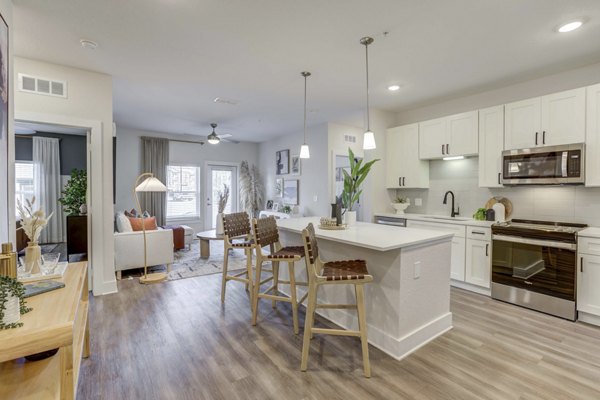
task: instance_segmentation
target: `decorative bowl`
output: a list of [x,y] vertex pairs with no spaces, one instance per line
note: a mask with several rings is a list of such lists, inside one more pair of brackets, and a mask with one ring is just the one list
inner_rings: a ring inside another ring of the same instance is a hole
[[410,207],[410,203],[406,202],[408,203],[391,203],[391,205],[395,210],[397,215],[398,214],[404,214],[404,212],[409,205]]

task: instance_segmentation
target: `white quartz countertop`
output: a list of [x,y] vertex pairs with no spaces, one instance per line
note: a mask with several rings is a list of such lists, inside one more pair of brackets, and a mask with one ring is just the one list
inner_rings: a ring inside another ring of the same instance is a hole
[[443,223],[459,225],[468,226],[491,227],[496,221],[481,221],[459,216],[454,218],[448,216],[442,215],[433,215],[421,214],[407,213],[403,214],[387,213],[383,213],[375,213],[374,216],[382,216],[394,218],[403,218],[409,220],[415,220],[431,222]]
[[600,228],[596,227],[588,227],[578,232],[578,236],[588,237],[595,238],[600,238]]
[[312,222],[315,228],[316,236],[320,238],[371,249],[381,251],[387,251],[451,238],[455,234],[423,229],[407,228],[374,224],[375,223],[358,222],[344,230],[325,230],[318,228],[320,217],[304,217],[276,220],[280,229],[297,233],[301,233],[308,224]]

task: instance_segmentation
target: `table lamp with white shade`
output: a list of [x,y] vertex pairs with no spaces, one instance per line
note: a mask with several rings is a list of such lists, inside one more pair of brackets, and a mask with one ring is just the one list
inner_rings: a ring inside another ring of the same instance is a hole
[[[143,173],[136,178],[133,192],[136,203],[141,214],[144,243],[144,275],[140,279],[140,283],[148,284],[153,283],[158,283],[167,280],[167,274],[163,272],[153,273],[147,274],[147,246],[146,233],[144,219],[144,212],[142,211],[138,195],[138,192],[166,192],[167,190],[166,186],[155,177],[153,173]],[[145,177],[147,178],[140,183],[140,180]]]

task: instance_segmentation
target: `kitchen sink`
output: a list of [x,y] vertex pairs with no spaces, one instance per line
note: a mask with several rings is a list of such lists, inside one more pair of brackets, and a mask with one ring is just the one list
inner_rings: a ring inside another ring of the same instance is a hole
[[424,216],[423,218],[439,220],[454,221],[470,221],[471,219],[472,218],[458,217],[453,217],[433,216]]

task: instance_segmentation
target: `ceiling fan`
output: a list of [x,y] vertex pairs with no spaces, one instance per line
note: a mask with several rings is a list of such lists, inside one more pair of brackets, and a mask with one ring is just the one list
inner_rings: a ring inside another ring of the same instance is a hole
[[227,134],[217,135],[215,131],[217,124],[215,123],[211,123],[212,131],[212,133],[207,136],[207,139],[208,143],[213,144],[218,144],[220,141],[227,142],[236,144],[240,142],[238,141],[227,139],[232,136],[231,134]]

